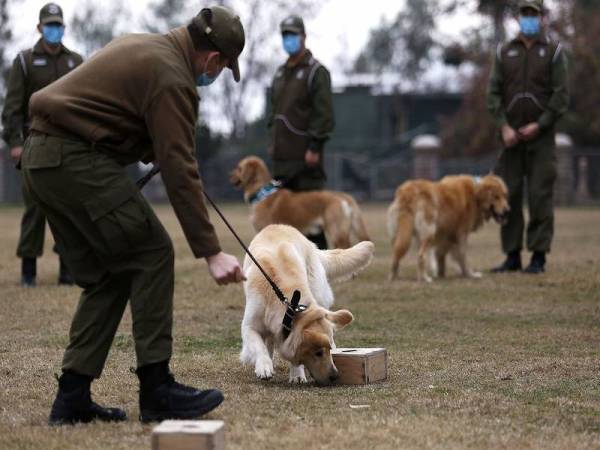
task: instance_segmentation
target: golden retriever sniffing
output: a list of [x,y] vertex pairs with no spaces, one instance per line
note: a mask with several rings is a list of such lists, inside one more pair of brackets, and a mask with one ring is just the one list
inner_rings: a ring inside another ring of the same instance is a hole
[[[482,177],[462,176],[448,176],[437,182],[422,180],[414,180],[403,183],[396,191],[394,200],[388,210],[388,230],[393,244],[393,259],[390,276],[391,280],[397,278],[399,263],[408,250],[413,236],[417,238],[419,244],[418,263],[418,279],[432,282],[432,276],[445,276],[445,259],[448,252],[458,264],[464,277],[481,277],[481,273],[471,271],[466,261],[467,236],[479,228],[492,217],[499,223],[504,223],[509,211],[507,187],[498,176],[490,175]],[[427,272],[426,258],[430,260],[431,277]]]
[[348,310],[330,311],[334,298],[329,282],[345,280],[368,265],[372,258],[374,247],[372,242],[362,242],[349,249],[320,250],[296,229],[286,225],[270,225],[257,234],[250,245],[250,250],[268,274],[289,298],[295,289],[301,292],[301,304],[307,305],[307,310],[296,314],[290,335],[285,340],[281,329],[286,307],[278,300],[270,285],[247,255],[244,262],[246,307],[241,329],[243,342],[243,348],[240,356],[241,362],[254,364],[256,376],[262,379],[269,379],[274,375],[273,356],[274,349],[285,360],[290,363],[289,382],[294,383],[307,383],[304,367],[318,384],[330,384],[336,381],[339,375],[329,352],[335,346],[333,338],[334,331],[343,328],[354,319]]
[[252,204],[251,222],[257,232],[271,224],[286,224],[294,227],[302,233],[307,234],[314,230],[322,227],[328,241],[335,248],[348,248],[351,244],[351,234],[359,241],[366,241],[370,240],[358,205],[352,196],[341,192],[329,191],[294,192],[273,184],[271,175],[263,160],[254,156],[243,158],[230,174],[230,182],[234,185],[243,189],[245,202]]

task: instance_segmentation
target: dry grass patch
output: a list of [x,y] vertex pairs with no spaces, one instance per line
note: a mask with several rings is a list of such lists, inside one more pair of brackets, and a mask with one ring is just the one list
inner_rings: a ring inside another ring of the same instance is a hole
[[[351,309],[357,320],[337,337],[339,346],[386,346],[390,355],[390,381],[367,387],[316,388],[288,386],[286,368],[280,361],[275,379],[267,383],[256,381],[252,368],[240,366],[238,355],[241,345],[239,329],[243,312],[242,287],[219,288],[210,280],[203,263],[194,260],[169,207],[157,208],[176,246],[175,354],[172,367],[179,379],[198,386],[217,386],[225,392],[226,402],[210,416],[226,420],[228,447],[242,449],[291,448],[363,449],[368,448],[600,448],[600,295],[599,290],[600,210],[562,210],[558,212],[556,246],[549,260],[548,273],[538,277],[519,275],[486,276],[481,280],[461,280],[450,270],[450,278],[428,286],[417,283],[414,253],[402,263],[401,280],[390,285],[386,280],[391,255],[385,231],[385,205],[367,205],[364,209],[371,235],[376,238],[376,256],[372,266],[352,282],[336,286],[337,307]],[[44,425],[56,387],[53,373],[58,371],[78,293],[76,288],[57,288],[57,258],[48,250],[39,265],[39,288],[24,290],[17,285],[20,265],[14,254],[21,211],[7,207],[0,214],[0,448],[111,449],[150,449],[150,429],[137,421],[137,379],[128,369],[135,364],[129,312],[121,325],[102,378],[93,384],[94,396],[99,402],[126,407],[131,420],[121,425],[94,424],[54,430]],[[474,269],[486,269],[500,261],[497,227],[490,225],[471,239],[469,258]],[[227,205],[224,210],[247,242],[252,236],[245,205]],[[242,256],[235,242],[215,217],[225,249]],[[371,405],[365,409],[350,409],[353,404]]]

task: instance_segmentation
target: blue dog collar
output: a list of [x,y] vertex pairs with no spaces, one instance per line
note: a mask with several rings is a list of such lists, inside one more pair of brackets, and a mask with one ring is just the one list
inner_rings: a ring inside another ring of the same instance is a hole
[[248,202],[251,204],[255,204],[260,202],[264,200],[271,195],[277,192],[281,186],[280,182],[275,180],[271,180],[268,184],[264,186],[256,193],[249,197]]

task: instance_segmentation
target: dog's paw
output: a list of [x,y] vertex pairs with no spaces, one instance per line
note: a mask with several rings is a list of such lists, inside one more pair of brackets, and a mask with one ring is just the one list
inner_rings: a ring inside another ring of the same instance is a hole
[[289,378],[289,383],[292,384],[303,384],[308,382],[305,374],[303,366],[292,366],[290,367]]
[[290,376],[289,381],[290,384],[304,384],[308,383],[307,379],[305,375],[301,376],[298,376],[294,377]]
[[273,366],[272,361],[268,360],[260,360],[256,362],[255,368],[255,372],[257,377],[262,380],[268,380],[272,378],[274,373],[274,369]]
[[423,277],[423,281],[427,283],[431,283],[433,282],[433,278],[432,277],[428,275],[424,275]]
[[475,279],[479,279],[483,278],[483,274],[480,272],[471,272],[469,275],[470,277]]

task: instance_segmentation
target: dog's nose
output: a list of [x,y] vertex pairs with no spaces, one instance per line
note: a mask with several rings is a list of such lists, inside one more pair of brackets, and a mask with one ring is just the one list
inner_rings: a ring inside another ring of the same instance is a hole
[[339,372],[340,371],[336,370],[330,374],[329,379],[330,383],[335,383],[339,378]]

